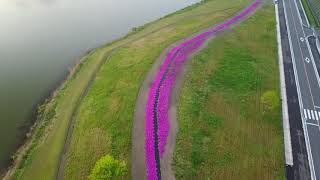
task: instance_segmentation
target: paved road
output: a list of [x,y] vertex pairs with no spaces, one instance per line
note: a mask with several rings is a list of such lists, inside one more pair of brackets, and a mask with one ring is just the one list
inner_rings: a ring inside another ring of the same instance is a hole
[[[287,91],[291,92],[291,96],[288,94],[288,100],[289,118],[291,129],[291,136],[293,152],[293,166],[288,168],[287,169],[287,177],[291,179],[320,179],[320,131],[319,127],[320,113],[320,92],[319,75],[316,67],[315,60],[319,61],[318,51],[311,50],[308,38],[309,37],[313,36],[313,31],[308,28],[308,23],[301,4],[300,0],[279,0],[278,2],[281,33],[281,41],[284,46],[282,49],[284,56],[284,63],[292,64],[292,66],[285,66]],[[296,89],[296,90],[289,89],[294,80]],[[296,97],[295,93],[290,91],[296,91]]]

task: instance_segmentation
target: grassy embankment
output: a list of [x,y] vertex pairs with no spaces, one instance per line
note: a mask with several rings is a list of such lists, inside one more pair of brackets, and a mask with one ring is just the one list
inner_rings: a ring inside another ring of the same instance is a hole
[[319,27],[319,21],[318,23],[316,16],[315,18],[311,10],[307,1],[309,0],[301,0],[301,2],[305,11],[307,17],[311,26],[314,27]]
[[182,90],[178,107],[178,116],[179,130],[177,136],[177,142],[173,165],[177,179],[205,179],[209,177],[213,179],[284,179],[283,150],[283,144],[279,98],[279,87],[278,70],[274,7],[270,4],[265,6],[245,21],[233,28],[234,30],[217,37],[210,42],[208,47],[195,56],[190,64]]
[[[123,38],[110,44],[95,50],[85,57],[76,72],[65,83],[54,98],[41,108],[38,124],[33,137],[32,146],[25,158],[14,173],[16,179],[55,179],[60,155],[64,145],[68,127],[74,111],[81,105],[79,112],[76,116],[76,121],[65,169],[65,179],[86,179],[96,160],[105,154],[112,154],[115,158],[125,160],[130,168],[131,138],[131,130],[135,100],[141,83],[152,64],[162,51],[172,43],[221,21],[233,15],[247,4],[250,0],[208,0],[202,3],[187,8],[143,27]],[[107,62],[102,67],[82,103],[82,97],[88,84],[105,59]]]
[[[249,2],[234,0],[229,1],[221,0],[214,1],[209,1],[205,4],[189,10],[183,11],[175,15],[157,22],[155,25],[163,26],[169,23],[171,26],[160,30],[147,37],[146,37],[117,50],[108,58],[108,62],[104,65],[98,74],[96,79],[80,107],[76,122],[66,165],[64,179],[85,179],[94,165],[97,159],[106,154],[110,154],[116,158],[127,161],[130,171],[131,150],[131,133],[135,103],[139,88],[146,74],[149,70],[152,64],[159,56],[162,51],[171,44],[178,40],[191,34],[199,31],[215,23],[220,22],[232,15]],[[216,11],[225,9],[231,7],[237,7],[229,10],[213,13]],[[130,173],[129,171],[127,178],[129,179]]]

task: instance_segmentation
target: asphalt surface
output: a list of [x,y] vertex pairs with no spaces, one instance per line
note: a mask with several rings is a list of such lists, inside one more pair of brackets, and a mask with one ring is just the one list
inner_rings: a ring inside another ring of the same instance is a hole
[[[319,127],[320,113],[320,93],[319,76],[316,64],[315,62],[320,63],[320,57],[314,42],[310,39],[313,35],[313,31],[308,27],[308,23],[301,4],[300,0],[278,0],[280,27],[282,47],[284,63],[285,78],[288,98],[288,103],[289,119],[292,145],[293,159],[293,166],[286,166],[287,179],[320,179],[320,131]],[[311,41],[309,45],[309,38]]]

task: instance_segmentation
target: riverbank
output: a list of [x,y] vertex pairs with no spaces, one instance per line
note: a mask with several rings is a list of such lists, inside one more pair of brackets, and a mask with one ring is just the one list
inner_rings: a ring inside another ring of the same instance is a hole
[[[130,167],[131,137],[131,132],[134,106],[140,85],[153,62],[166,47],[175,42],[194,33],[206,28],[231,16],[244,7],[249,1],[238,1],[234,0],[226,2],[221,0],[213,1],[208,0],[180,11],[137,29],[125,37],[95,50],[84,57],[72,75],[56,93],[54,97],[39,109],[39,113],[37,126],[30,141],[30,145],[24,158],[17,164],[13,176],[18,179],[56,179],[61,156],[64,152],[65,142],[72,117],[75,117],[74,130],[71,137],[70,148],[66,152],[66,162],[63,174],[65,178],[85,179],[98,158],[107,153],[111,154],[117,158],[126,160]],[[122,130],[121,133],[114,130]]]
[[39,97],[35,103],[33,103],[32,107],[28,116],[23,119],[25,119],[29,120],[18,126],[20,127],[19,128],[19,134],[17,134],[17,136],[19,140],[15,148],[15,151],[10,154],[7,159],[5,163],[1,164],[0,169],[0,178],[3,177],[4,173],[14,164],[15,159],[18,153],[27,142],[30,138],[30,137],[33,133],[38,114],[38,108],[52,98],[53,94],[53,92],[57,91],[58,88],[61,87],[64,82],[68,79],[69,75],[69,71],[64,72],[66,73],[61,74],[61,78],[57,81],[49,88],[50,90],[40,95],[39,96]]
[[105,154],[109,154],[113,156],[117,159],[126,160],[129,171],[126,178],[131,178],[131,157],[133,117],[137,96],[142,83],[147,74],[155,61],[166,48],[178,41],[233,16],[240,10],[247,5],[248,1],[231,1],[225,2],[221,0],[206,1],[206,2],[197,6],[163,19],[153,25],[163,27],[162,29],[151,34],[137,41],[128,44],[124,47],[117,50],[110,56],[106,64],[103,65],[87,95],[81,104],[76,118],[73,135],[71,139],[71,144],[67,156],[64,175],[64,179],[82,179],[87,176],[97,160]]
[[[75,74],[80,67],[80,65],[82,63],[83,57],[79,62],[74,65],[74,67],[69,69],[68,73],[60,80],[52,86],[52,90],[47,92],[45,96],[44,94],[35,105],[30,116],[32,126],[26,127],[25,131],[26,133],[20,144],[21,144],[15,153],[11,156],[11,160],[8,164],[7,168],[4,172],[0,173],[0,178],[9,179],[13,177],[13,176],[18,177],[17,169],[22,167],[28,159],[32,152],[37,140],[43,134],[42,127],[43,129],[46,125],[45,113],[49,111],[45,109],[50,109],[50,103],[56,100],[58,94],[63,88],[67,83]],[[83,56],[84,58],[95,49],[89,51]]]

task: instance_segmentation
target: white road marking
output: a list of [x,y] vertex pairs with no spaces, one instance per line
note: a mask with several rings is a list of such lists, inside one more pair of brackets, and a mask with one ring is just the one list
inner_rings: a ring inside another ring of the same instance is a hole
[[315,111],[315,117],[318,122],[318,113],[319,112]]
[[307,118],[307,113],[305,108],[304,110],[304,116],[306,120]]
[[306,56],[305,61],[308,63],[310,63],[310,59],[307,57]]
[[309,35],[305,38],[308,39],[309,37],[313,37],[315,35],[311,34],[313,35]]
[[311,125],[319,127],[319,125],[318,124],[310,123],[307,122],[308,125]]
[[319,121],[320,119],[320,111],[313,110],[307,109],[303,109],[303,114],[305,119],[308,120],[314,120]]
[[[308,28],[309,26],[310,28],[310,24],[307,17],[306,12],[305,14],[305,10],[306,9],[302,8],[304,16],[306,20]],[[300,7],[303,7],[302,2],[299,0]],[[302,20],[300,16],[299,15],[301,22],[302,24]],[[295,0],[296,5],[297,7],[297,4]],[[300,14],[300,13],[299,12],[299,14]]]
[[[310,144],[309,135],[306,131],[305,126],[304,129],[304,133],[306,138],[306,142],[308,154],[308,157],[311,174],[311,178],[312,180],[316,179],[312,154]],[[295,5],[301,25],[304,36],[305,36],[305,33],[302,24],[303,24],[300,13],[296,0],[293,0],[295,4]],[[314,68],[316,71],[313,55],[310,48],[309,43],[307,38],[306,40],[308,43],[306,43],[310,54],[313,61],[312,62]],[[308,24],[308,26],[310,25],[308,20],[305,14],[304,9],[300,0],[299,1],[301,6],[299,7],[302,7],[305,17],[306,20]],[[318,82],[319,88],[320,86],[319,77],[318,73],[315,72]],[[286,6],[284,1],[284,3],[283,2],[285,8]],[[284,10],[286,16],[286,10]],[[287,21],[287,17],[286,17],[286,21]],[[287,25],[288,22],[286,22]]]
[[[306,44],[310,55],[312,60],[312,64],[314,69],[315,74],[318,84],[319,88],[320,86],[320,79],[316,66],[312,51],[311,50],[308,38],[306,40]],[[306,37],[306,34],[304,28],[303,29],[303,24],[301,16],[296,0],[294,0],[292,1],[296,4],[295,5],[297,12],[300,22],[300,23],[304,37]],[[303,7],[301,1],[302,0],[298,0],[300,1],[300,5],[301,5],[300,7],[302,7],[304,15],[305,15],[304,8]],[[306,20],[308,24],[308,27],[310,27],[310,25],[307,17],[305,16]]]
[[[300,106],[300,110],[302,110],[304,105],[303,104],[301,93],[301,90],[298,78],[297,72],[296,60],[294,56],[292,45],[292,42],[290,28],[288,28],[287,29],[288,33],[290,50],[292,60],[295,79],[297,87],[299,104]],[[314,170],[313,159],[310,144],[309,135],[307,131],[307,126],[306,121],[302,121],[303,128],[303,132],[305,136],[307,152],[308,156],[309,164],[310,168],[313,173],[312,174],[314,174]],[[286,5],[285,1],[282,1],[284,9],[285,22],[286,26],[287,27],[289,27],[288,22],[288,18]],[[314,176],[312,175],[312,180],[314,179]],[[301,116],[302,118],[302,114],[301,112]]]

